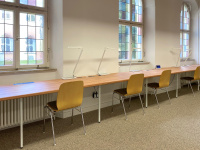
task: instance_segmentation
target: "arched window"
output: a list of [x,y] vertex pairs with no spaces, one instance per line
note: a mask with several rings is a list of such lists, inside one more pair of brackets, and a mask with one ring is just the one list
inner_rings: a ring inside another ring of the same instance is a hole
[[190,7],[185,3],[184,3],[181,10],[180,19],[180,45],[182,50],[181,54],[181,58],[187,58],[189,55],[189,51],[190,47],[189,49],[190,33]]
[[136,60],[140,60],[144,57],[142,56],[143,52],[142,50],[143,48],[142,44],[143,42],[143,1],[141,0],[119,0],[119,59],[122,60],[129,60],[127,61]]

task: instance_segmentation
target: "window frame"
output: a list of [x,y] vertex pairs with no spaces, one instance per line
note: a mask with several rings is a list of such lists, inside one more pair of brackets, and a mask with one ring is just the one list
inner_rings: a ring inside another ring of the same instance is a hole
[[[42,67],[47,67],[48,65],[48,27],[48,23],[47,4],[47,0],[45,0],[45,7],[41,9],[38,9],[38,7],[31,6],[20,4],[20,6],[22,5],[25,7],[18,7],[19,5],[19,0],[15,0],[16,2],[15,4],[11,2],[7,2],[1,1],[0,4],[0,9],[3,9],[13,11],[14,15],[13,13],[13,44],[14,48],[13,57],[13,65],[11,66],[0,66],[0,69],[9,69],[28,68],[34,68],[39,66]],[[44,16],[44,35],[43,52],[43,64],[29,65],[20,65],[20,29],[19,16],[20,12],[32,13],[39,14]]]
[[182,33],[182,42],[181,53],[182,55],[180,56],[181,58],[181,60],[183,60],[187,58],[188,57],[183,57],[183,46],[185,46],[183,44],[184,38],[183,37],[184,33],[190,34],[189,35],[189,48],[188,53],[190,49],[191,36],[190,38],[191,32],[191,9],[190,5],[185,2],[183,2],[181,8],[181,13],[183,11],[184,13],[184,6],[186,5],[189,11],[189,18],[190,16],[189,21],[189,30],[185,30],[184,27],[184,23],[183,25],[184,19],[184,15],[182,15],[182,30],[180,27],[180,33]]
[[[129,39],[130,41],[129,45],[130,49],[129,50],[129,54],[130,58],[128,59],[119,59],[118,57],[119,62],[134,62],[143,61],[144,59],[144,0],[141,0],[142,4],[142,21],[140,22],[136,22],[132,21],[132,11],[133,7],[132,4],[132,0],[130,0],[130,21],[126,20],[118,19],[119,20],[119,24],[118,27],[120,24],[123,25],[129,26],[130,30],[130,35]],[[141,55],[142,59],[132,59],[132,50],[133,52],[132,45],[132,28],[133,26],[137,27],[141,27],[142,29],[142,42]],[[119,19],[119,16],[118,17]]]
[[12,2],[0,1],[0,5],[10,6],[15,7],[17,6],[21,8],[32,9],[34,10],[47,11],[47,5],[48,1],[47,3],[48,0],[44,0],[44,7],[30,6],[31,5],[20,4],[20,0],[13,0],[16,2]]

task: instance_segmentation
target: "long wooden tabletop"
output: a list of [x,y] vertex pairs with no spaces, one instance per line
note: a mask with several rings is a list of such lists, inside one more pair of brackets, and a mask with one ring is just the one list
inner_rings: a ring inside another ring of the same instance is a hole
[[86,77],[73,79],[65,80],[60,79],[43,81],[31,83],[30,84],[12,85],[0,86],[0,101],[2,101],[14,99],[27,97],[52,93],[54,93],[58,92],[59,87],[62,83],[80,80],[84,82],[84,87],[90,87],[103,85],[121,82],[128,81],[129,77],[134,74],[136,74],[143,73],[145,78],[149,78],[156,77],[160,76],[163,70],[171,70],[173,75],[174,74],[195,71],[196,67],[200,66],[198,65],[191,65],[193,66],[178,67],[174,67],[158,69],[149,70],[145,70],[134,72],[125,72],[115,73],[103,76]]

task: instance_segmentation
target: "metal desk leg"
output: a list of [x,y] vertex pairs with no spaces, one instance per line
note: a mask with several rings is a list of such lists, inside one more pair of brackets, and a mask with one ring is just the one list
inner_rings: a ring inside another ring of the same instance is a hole
[[23,146],[23,98],[20,98],[20,147],[22,150]]
[[178,98],[178,94],[179,84],[179,74],[177,74],[177,81],[176,94],[176,98]]
[[100,124],[101,120],[101,86],[99,86],[99,92],[98,90],[99,94],[98,92],[99,99],[99,103],[98,114],[98,121]]
[[148,79],[146,79],[146,97],[145,106],[147,109],[148,105]]

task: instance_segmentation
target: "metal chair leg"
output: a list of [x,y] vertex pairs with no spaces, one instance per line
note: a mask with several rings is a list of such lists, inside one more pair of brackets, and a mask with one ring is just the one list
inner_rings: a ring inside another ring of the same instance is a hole
[[199,90],[199,79],[198,81],[198,92]]
[[166,87],[166,91],[171,105],[171,102],[169,94],[167,88]]
[[72,112],[71,121],[71,125],[73,125],[73,109],[72,107]]
[[46,106],[44,106],[43,113],[43,118],[44,122],[43,127],[43,133],[45,133],[45,121],[46,117],[45,112]]
[[124,104],[124,100],[125,99],[121,98],[122,103],[125,115],[126,121],[127,119],[127,117]]
[[140,93],[139,95],[139,99],[140,97],[141,104],[143,111],[143,115],[145,115],[145,113],[142,100],[141,97]]
[[53,118],[53,113],[51,111],[50,113],[52,126],[53,138],[54,142],[54,146],[56,146],[55,136],[54,131]]
[[113,91],[112,100],[112,107],[111,112],[113,113],[114,108],[113,107],[114,96],[114,92]]
[[80,109],[82,117],[83,126],[84,130],[84,134],[86,135],[86,133],[84,121],[82,110],[81,106]]
[[129,109],[130,109],[131,97],[129,99]]
[[154,93],[158,106],[159,110],[160,108],[159,103],[157,97],[157,89],[154,89]]
[[191,81],[189,81],[189,84],[191,88],[194,98],[195,96],[191,83]]

